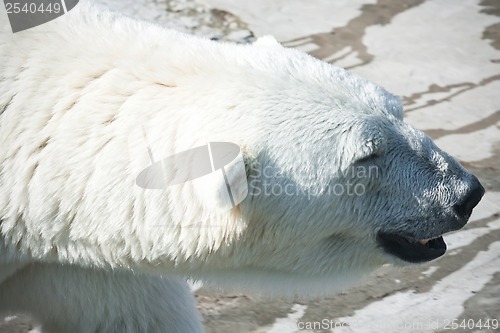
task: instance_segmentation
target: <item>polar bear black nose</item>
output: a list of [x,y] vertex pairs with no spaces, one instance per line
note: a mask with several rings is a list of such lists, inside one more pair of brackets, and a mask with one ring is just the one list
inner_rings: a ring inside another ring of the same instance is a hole
[[476,177],[474,176],[473,182],[473,186],[471,186],[471,189],[462,201],[458,204],[454,205],[454,209],[459,218],[465,219],[465,220],[469,218],[472,213],[473,208],[479,203],[485,192],[484,188]]

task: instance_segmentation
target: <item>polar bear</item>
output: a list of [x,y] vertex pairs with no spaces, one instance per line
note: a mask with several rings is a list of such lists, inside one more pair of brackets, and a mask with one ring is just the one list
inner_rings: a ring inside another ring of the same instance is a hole
[[[319,295],[340,290],[385,263],[404,265],[432,260],[445,253],[444,233],[462,228],[485,191],[477,179],[421,132],[404,123],[401,100],[375,84],[295,50],[285,48],[268,36],[251,45],[232,45],[198,38],[111,13],[82,1],[72,11],[39,27],[12,34],[2,7],[0,45],[0,313],[29,313],[42,323],[45,332],[202,332],[201,320],[185,279],[192,278],[231,288],[262,291],[282,295]],[[216,197],[229,183],[213,179],[196,188],[194,180],[156,190],[138,187],[136,163],[141,157],[130,148],[130,139],[139,127],[149,140],[147,150],[160,159],[213,142],[230,142],[240,147],[248,189],[245,199],[228,209],[218,209]]]

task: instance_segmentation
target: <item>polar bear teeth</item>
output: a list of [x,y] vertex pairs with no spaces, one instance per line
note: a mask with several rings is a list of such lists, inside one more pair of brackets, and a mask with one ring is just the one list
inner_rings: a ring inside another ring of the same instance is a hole
[[426,245],[429,241],[429,239],[421,239],[423,240],[418,240],[419,243],[423,245]]
[[438,239],[441,236],[433,238],[425,239],[417,240],[418,243],[425,246],[425,245],[429,245],[428,243]]

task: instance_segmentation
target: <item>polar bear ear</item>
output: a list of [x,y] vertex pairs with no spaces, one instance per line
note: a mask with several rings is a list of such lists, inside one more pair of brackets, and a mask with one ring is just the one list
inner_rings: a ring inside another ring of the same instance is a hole
[[363,143],[357,150],[353,158],[352,163],[361,163],[366,162],[377,157],[381,156],[385,150],[385,142],[384,138],[380,137],[375,137]]
[[403,104],[400,96],[394,95],[387,92],[386,95],[385,109],[392,115],[398,119],[403,121]]
[[254,45],[259,46],[270,47],[281,46],[281,44],[271,35],[267,35],[259,38],[254,43]]
[[349,165],[359,163],[363,163],[382,155],[385,152],[387,144],[387,138],[381,128],[383,125],[378,121],[376,116],[370,116],[364,121],[351,128],[350,137],[352,144],[345,147],[348,154],[350,163]]

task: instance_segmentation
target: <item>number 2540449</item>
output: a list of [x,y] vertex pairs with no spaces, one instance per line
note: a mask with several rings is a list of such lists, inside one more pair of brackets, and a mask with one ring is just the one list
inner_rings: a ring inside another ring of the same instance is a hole
[[44,4],[43,2],[39,4],[34,2],[30,3],[11,3],[7,2],[5,5],[8,14],[30,13],[34,14],[37,13],[54,13],[58,14],[62,11],[62,7],[60,3],[56,2],[57,3],[48,3]]

